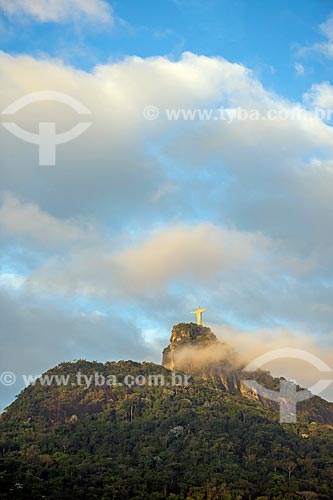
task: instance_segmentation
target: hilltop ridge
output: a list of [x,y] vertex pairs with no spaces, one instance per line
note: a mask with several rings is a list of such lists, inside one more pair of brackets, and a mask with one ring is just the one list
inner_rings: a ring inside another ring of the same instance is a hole
[[[242,389],[241,370],[234,365],[227,345],[218,341],[211,329],[192,323],[182,323],[173,327],[170,344],[163,352],[163,366],[154,363],[127,361],[101,363],[82,360],[61,363],[44,374],[40,380],[25,389],[0,418],[0,499],[26,500],[47,498],[51,500],[94,500],[261,500],[332,499],[333,480],[331,475],[333,440],[333,405],[315,397],[301,404],[296,424],[280,424],[278,408]],[[258,381],[277,391],[280,382],[267,372],[257,372]],[[62,376],[66,384],[44,383]],[[208,365],[212,348],[219,355]],[[179,362],[185,362],[184,370],[177,369]],[[197,353],[204,364],[196,363]],[[195,359],[188,364],[192,353]]]

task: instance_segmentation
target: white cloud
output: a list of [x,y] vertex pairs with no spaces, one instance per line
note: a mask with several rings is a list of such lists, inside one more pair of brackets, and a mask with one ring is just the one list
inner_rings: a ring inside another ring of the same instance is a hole
[[24,285],[26,280],[25,276],[13,273],[2,273],[4,274],[0,274],[0,288],[3,288],[9,290],[20,290]]
[[333,86],[328,82],[323,82],[321,83],[312,85],[309,91],[305,93],[304,98],[305,102],[310,103],[312,106],[324,109],[329,109],[333,110]]
[[[38,168],[38,147],[23,142],[3,130],[0,136],[2,156],[2,187],[25,199],[34,201],[54,214],[71,217],[76,213],[102,214],[114,224],[131,223],[133,219],[149,217],[160,206],[167,207],[168,217],[178,217],[178,210],[188,210],[207,202],[206,192],[210,187],[200,190],[197,173],[186,178],[186,185],[196,193],[196,199],[179,195],[186,186],[179,186],[179,178],[172,179],[167,163],[176,161],[186,177],[187,167],[196,169],[198,165],[208,167],[207,158],[223,163],[224,167],[238,176],[253,167],[261,178],[261,169],[266,169],[268,175],[291,168],[288,162],[305,156],[318,156],[318,150],[326,151],[331,145],[331,129],[310,114],[299,120],[252,121],[218,122],[170,122],[163,118],[163,108],[208,108],[219,106],[255,108],[264,112],[271,108],[289,112],[301,105],[286,102],[265,90],[246,68],[219,58],[212,58],[186,53],[177,61],[171,61],[164,57],[143,58],[131,57],[119,62],[96,67],[91,74],[79,71],[52,60],[37,60],[27,56],[13,57],[1,53],[0,58],[1,110],[25,94],[39,90],[52,89],[75,97],[91,110],[93,123],[90,129],[77,140],[57,148],[57,166],[52,170]],[[60,129],[70,129],[77,121],[77,116],[71,114],[62,106],[45,103],[40,106],[29,106],[17,116],[27,130],[33,130],[38,122],[52,117]],[[156,105],[161,111],[161,118],[153,123],[143,119],[142,112],[146,105]],[[270,159],[270,167],[264,166],[266,157]],[[165,190],[165,185],[173,188]]]
[[254,261],[257,254],[268,244],[261,235],[244,234],[233,230],[223,229],[212,224],[201,224],[195,227],[177,226],[158,232],[139,245],[117,254],[112,257],[116,272],[120,277],[122,283],[125,288],[138,291],[155,290],[173,281],[189,281],[200,285],[214,281],[218,282],[221,278],[221,274],[235,271],[246,264]]
[[[238,358],[244,366],[252,362],[260,356],[275,350],[289,348],[296,349],[310,353],[323,361],[332,368],[333,350],[333,343],[331,335],[327,335],[325,346],[321,344],[320,340],[307,332],[294,330],[292,331],[285,327],[266,328],[251,330],[242,330],[231,327],[227,325],[215,324],[211,327],[219,338],[233,348],[238,354]],[[263,366],[262,369],[270,371],[274,376],[278,377],[283,376],[291,380],[295,380],[303,387],[310,387],[315,383],[322,379],[322,374],[318,369],[301,359],[299,360],[284,358],[278,360],[272,361]],[[326,391],[319,396],[326,398],[331,401],[333,400],[333,382]]]
[[147,296],[162,294],[167,286],[176,283],[191,283],[201,287],[210,283],[220,284],[222,276],[238,272],[246,266],[259,266],[263,254],[269,244],[263,236],[238,232],[221,228],[212,224],[200,224],[194,227],[181,225],[166,228],[149,235],[144,241],[121,250],[107,251],[107,244],[102,248],[91,248],[87,250],[73,252],[66,260],[53,258],[32,273],[28,283],[35,289],[43,289],[77,294],[119,296],[143,298]]
[[300,76],[303,76],[305,74],[305,70],[304,66],[300,63],[296,62],[294,66],[295,68],[296,74]]
[[333,40],[333,13],[331,13],[327,20],[323,23],[320,26],[320,28],[325,37],[332,42]]
[[326,39],[326,41],[321,43],[315,44],[313,48],[318,51],[322,53],[325,57],[329,58],[333,58],[333,14],[332,12],[326,21],[320,25],[320,29],[322,33]]
[[[0,57],[0,110],[29,92],[52,89],[75,97],[92,111],[93,125],[82,138],[57,148],[57,165],[53,168],[38,167],[37,147],[23,142],[1,129],[1,188],[13,194],[0,213],[4,232],[21,243],[44,249],[43,260],[27,278],[22,290],[33,286],[36,294],[49,295],[54,291],[62,293],[64,301],[72,295],[89,295],[93,300],[126,304],[128,315],[144,318],[145,328],[170,327],[172,321],[191,320],[189,312],[203,300],[217,320],[227,314],[235,321],[277,325],[279,321],[320,334],[329,330],[333,321],[332,256],[333,236],[331,231],[333,206],[332,129],[300,103],[292,103],[266,90],[246,67],[222,59],[186,53],[177,61],[164,57],[142,58],[132,57],[97,67],[91,72],[78,71],[58,61],[9,56],[2,53]],[[288,113],[301,108],[305,114],[298,120],[256,120],[172,122],[163,117],[164,108],[212,108],[219,106],[255,108],[264,113],[273,108]],[[52,119],[62,131],[76,124],[78,117],[59,105],[44,103],[21,111],[14,119],[28,130],[35,130],[38,122]],[[161,118],[152,123],[143,119],[142,112],[147,105],[158,106]],[[98,221],[99,231],[86,225],[87,214]],[[19,263],[27,256],[15,253]]]
[[[186,53],[176,62],[163,57],[143,58],[131,57],[119,62],[97,67],[90,73],[79,71],[53,60],[37,60],[30,57],[13,57],[1,54],[0,82],[2,90],[0,110],[27,93],[50,88],[74,96],[92,111],[93,126],[77,141],[59,147],[57,151],[57,165],[54,169],[38,168],[36,147],[22,142],[3,129],[0,136],[2,156],[2,187],[20,198],[31,201],[68,225],[77,220],[77,215],[95,215],[115,235],[121,226],[153,224],[157,213],[167,223],[184,218],[198,217],[199,211],[223,212],[230,226],[237,225],[249,232],[261,231],[271,238],[286,241],[290,250],[317,247],[317,241],[325,240],[323,247],[329,248],[331,233],[328,229],[331,200],[331,177],[330,158],[332,147],[332,129],[297,103],[291,103],[267,91],[246,67],[223,60]],[[170,122],[163,118],[164,107],[187,108],[209,108],[221,105],[235,109],[239,106],[258,109],[262,114],[271,109],[289,113],[299,109],[305,112],[300,120],[236,120],[230,124],[222,121],[198,122]],[[60,128],[68,129],[77,118],[58,105],[44,104],[45,108],[29,107],[17,117],[27,130],[33,130],[37,122],[51,116]],[[153,123],[143,119],[142,112],[146,105],[156,105],[161,111],[161,118]],[[223,192],[224,174],[230,175],[234,180]],[[309,219],[314,222],[306,232],[302,229]]]
[[18,238],[19,240],[36,244],[44,248],[59,248],[70,245],[71,248],[76,245],[81,245],[85,243],[94,243],[96,246],[97,233],[91,222],[75,220],[62,220],[52,216],[44,212],[34,203],[25,203],[14,196],[10,194],[5,194],[0,209],[0,230],[9,235]]
[[320,24],[319,28],[322,35],[325,39],[324,41],[315,43],[311,46],[307,47],[302,47],[298,50],[298,54],[302,56],[313,53],[321,54],[325,57],[330,59],[333,58],[333,14],[332,12],[324,23]]
[[93,22],[112,22],[112,11],[110,6],[105,0],[0,0],[0,8],[8,15],[27,15],[33,18],[39,22],[63,22],[70,19],[75,20],[82,19],[86,19]]

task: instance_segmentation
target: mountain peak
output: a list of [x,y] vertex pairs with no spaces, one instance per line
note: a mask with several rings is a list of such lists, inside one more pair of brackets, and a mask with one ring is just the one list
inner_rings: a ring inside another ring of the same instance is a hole
[[219,342],[216,336],[209,327],[196,324],[191,322],[192,323],[180,323],[173,326],[170,339],[170,343],[163,351],[162,365],[166,368],[173,370],[186,368],[179,358],[185,353],[189,353],[189,357],[199,354],[205,349],[213,345],[223,346],[223,344]]
[[192,322],[190,323],[180,323],[173,326],[170,339],[170,343],[189,343],[198,342],[206,344],[218,341],[215,335],[209,327],[203,326]]

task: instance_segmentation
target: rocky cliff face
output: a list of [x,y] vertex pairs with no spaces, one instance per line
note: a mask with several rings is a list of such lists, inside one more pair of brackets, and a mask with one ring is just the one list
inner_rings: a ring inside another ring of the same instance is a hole
[[164,367],[172,370],[185,368],[180,360],[177,363],[177,358],[180,358],[180,354],[185,352],[189,348],[202,349],[218,342],[215,335],[210,328],[198,325],[194,323],[180,323],[173,326],[170,339],[170,344],[163,351],[162,364]]
[[233,354],[223,342],[219,342],[217,338],[210,328],[192,323],[181,323],[174,326],[171,334],[170,343],[164,350],[162,364],[167,369],[184,371],[193,375],[199,375],[206,380],[212,380],[216,384],[230,392],[240,392],[241,388],[241,383],[238,371],[234,365]]
[[[272,377],[270,373],[262,370],[246,374],[238,363],[233,351],[224,343],[219,341],[210,328],[192,323],[180,323],[173,327],[169,344],[163,351],[162,366],[173,371],[184,371],[192,376],[194,382],[198,380],[205,381],[210,385],[213,381],[214,386],[233,394],[237,394],[253,401],[259,402],[266,408],[279,411],[279,406],[276,402],[266,399],[250,389],[243,381],[247,379],[255,380],[264,387],[274,391],[280,391],[280,379]],[[298,406],[302,414],[316,422],[333,424],[333,404],[325,401],[318,397],[314,397]]]

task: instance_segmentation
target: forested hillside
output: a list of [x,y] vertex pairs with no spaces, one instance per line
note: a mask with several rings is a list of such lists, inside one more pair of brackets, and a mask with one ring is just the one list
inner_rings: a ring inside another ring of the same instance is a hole
[[[194,375],[186,386],[134,385],[130,387],[124,384],[96,386],[44,386],[38,382],[24,390],[18,398],[1,417],[0,499],[66,499],[206,500],[265,500],[328,499],[333,498],[333,426],[312,421],[307,412],[301,413],[297,424],[279,424],[277,410],[263,406],[261,401],[241,394],[229,392],[213,378]],[[151,363],[137,363],[130,361],[105,364],[83,361],[64,363],[49,371],[47,375],[66,374],[73,376],[79,372],[88,376],[97,372],[105,376],[117,374],[119,380],[127,374],[148,376],[153,374],[171,376],[171,371]]]

